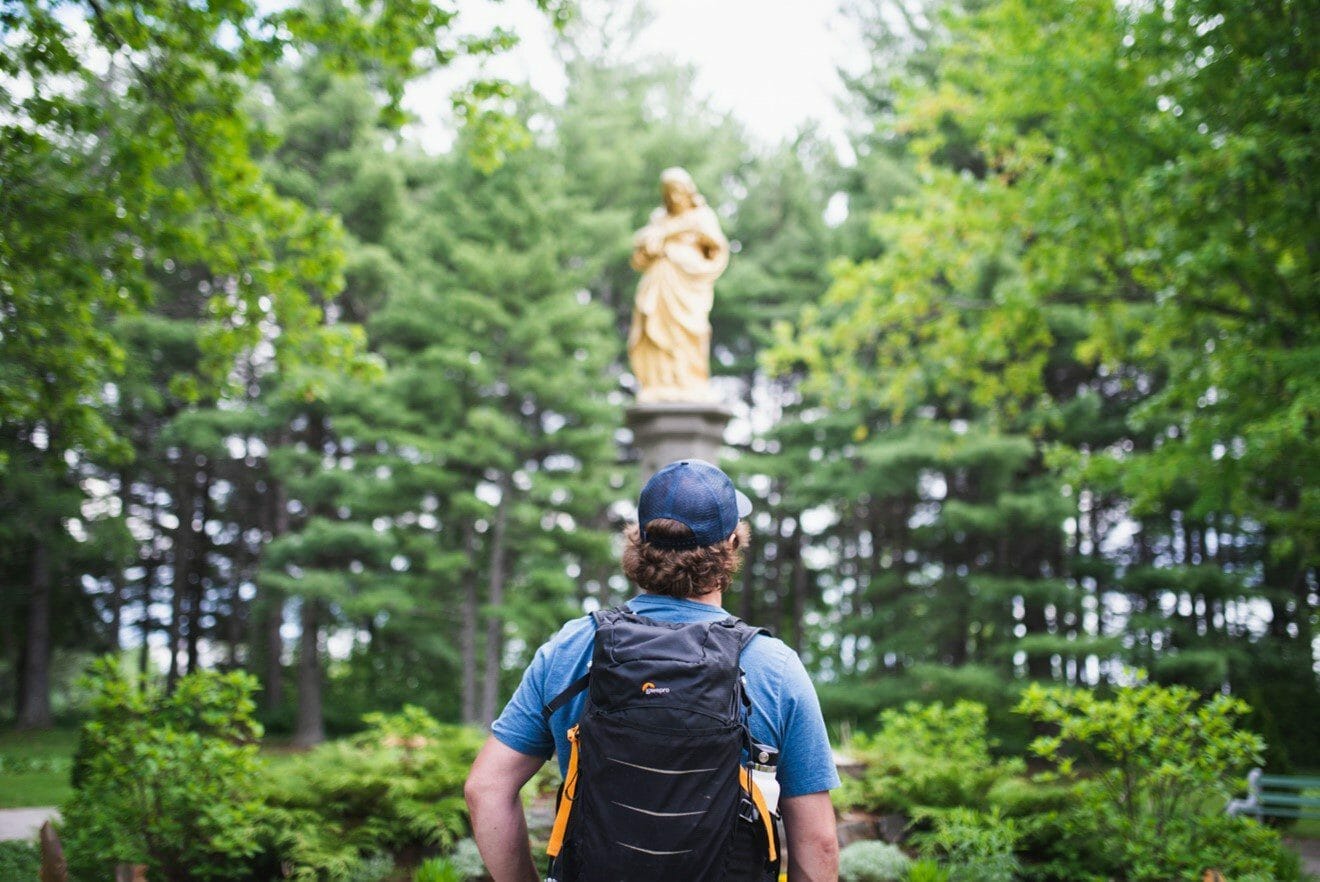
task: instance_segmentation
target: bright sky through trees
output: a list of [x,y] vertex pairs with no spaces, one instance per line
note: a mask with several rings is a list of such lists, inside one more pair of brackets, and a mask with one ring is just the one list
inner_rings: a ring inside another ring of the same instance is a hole
[[[844,120],[837,105],[844,92],[836,69],[857,69],[866,62],[854,27],[834,1],[805,4],[786,0],[667,0],[652,5],[649,22],[638,45],[628,55],[664,55],[695,67],[697,91],[719,108],[732,110],[756,140],[769,144],[792,136],[804,126],[815,125],[838,148],[847,149],[843,137]],[[463,8],[465,27],[480,31],[498,25],[516,31],[521,43],[510,52],[486,61],[486,70],[514,81],[528,83],[555,102],[564,96],[565,76],[553,49],[553,28],[545,16],[526,0],[495,4],[485,0]],[[475,62],[445,69],[410,86],[406,104],[422,121],[413,133],[432,150],[443,149],[451,138],[448,92],[475,68]]]

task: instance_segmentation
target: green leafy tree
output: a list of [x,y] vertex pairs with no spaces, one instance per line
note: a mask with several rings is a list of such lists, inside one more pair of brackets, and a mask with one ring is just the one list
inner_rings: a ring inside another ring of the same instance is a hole
[[[1227,9],[1191,1],[1160,10],[1099,3],[1030,4],[1003,0],[916,21],[924,48],[909,80],[871,92],[879,130],[907,143],[919,174],[919,186],[874,221],[882,252],[838,267],[834,287],[820,308],[809,310],[779,350],[785,364],[809,372],[805,392],[856,415],[872,434],[892,432],[895,424],[929,419],[1022,438],[1036,449],[1008,486],[1039,515],[1028,549],[1020,527],[1003,553],[958,561],[957,551],[976,548],[972,534],[953,532],[956,548],[932,557],[976,573],[976,595],[1014,604],[1029,674],[1038,678],[1112,675],[1114,655],[1142,660],[1160,678],[1214,690],[1226,682],[1262,698],[1259,724],[1277,726],[1292,753],[1307,751],[1315,704],[1313,524],[1306,496],[1309,435],[1296,431],[1314,410],[1312,386],[1314,303],[1296,292],[1316,287],[1303,205],[1312,201],[1310,177],[1296,171],[1315,160],[1306,122],[1310,91],[1300,60],[1312,54],[1290,22],[1298,10]],[[939,511],[971,526],[953,491]],[[1268,606],[1265,634],[1243,612]],[[1131,615],[1116,613],[1106,599],[1119,594]],[[1055,522],[1061,496],[1074,511]]]
[[[122,508],[141,512],[154,484],[171,497],[160,516],[182,525],[143,549],[147,572],[140,597],[158,590],[170,598],[169,644],[183,640],[191,664],[204,627],[217,613],[242,611],[233,591],[210,592],[209,554],[216,544],[191,525],[209,529],[208,499],[224,505],[236,460],[195,444],[228,440],[181,410],[244,398],[237,390],[253,363],[306,394],[318,371],[335,372],[361,342],[325,318],[325,307],[343,285],[343,233],[336,219],[276,190],[259,161],[274,137],[246,99],[263,72],[294,54],[341,73],[367,72],[377,84],[380,112],[397,127],[403,86],[410,78],[466,55],[485,55],[510,47],[511,33],[460,37],[455,10],[431,3],[315,3],[265,10],[250,2],[193,6],[164,2],[37,2],[0,4],[0,25],[6,34],[0,156],[7,184],[0,198],[0,418],[6,429],[0,459],[43,460],[53,497],[97,469],[106,469],[119,488]],[[61,590],[49,561],[58,556],[72,509],[29,510],[30,537],[13,565],[26,589],[20,612],[29,619],[15,669],[21,677],[19,720],[26,726],[49,725],[49,667],[52,600]],[[141,337],[162,323],[129,329],[118,320],[149,307],[155,315],[192,323],[194,352],[167,378],[152,378],[171,401],[120,408],[118,380],[144,352],[149,362],[169,341]],[[514,133],[497,109],[506,87],[481,81],[455,95],[455,108],[474,125],[473,153],[497,156]],[[166,453],[177,471],[169,480],[127,465],[133,453]],[[252,544],[230,542],[235,570],[251,570]],[[127,577],[112,577],[110,617],[123,607]],[[567,9],[547,0],[538,5],[559,22]],[[115,430],[135,432],[132,443]],[[172,423],[172,408],[187,424]]]

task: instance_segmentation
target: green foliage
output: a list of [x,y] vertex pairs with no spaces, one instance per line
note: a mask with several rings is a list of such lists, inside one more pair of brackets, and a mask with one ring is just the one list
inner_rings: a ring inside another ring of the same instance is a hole
[[941,867],[936,861],[928,859],[922,859],[911,862],[905,882],[950,882],[950,877],[948,871]]
[[998,810],[1007,818],[1020,818],[1067,811],[1076,805],[1077,797],[1074,787],[1070,784],[1040,782],[1021,777],[1009,777],[996,782],[987,795],[987,802],[993,808]]
[[38,878],[40,867],[40,853],[31,843],[20,841],[2,841],[0,845],[0,882],[32,882]]
[[449,859],[443,858],[429,858],[416,868],[413,878],[414,882],[462,882],[466,879]]
[[1137,882],[1192,877],[1206,867],[1216,867],[1229,876],[1257,872],[1281,873],[1278,878],[1297,878],[1274,831],[1248,819],[1224,816],[1225,800],[1238,788],[1247,769],[1258,763],[1264,745],[1258,735],[1237,728],[1249,708],[1240,700],[1221,694],[1204,701],[1191,689],[1147,684],[1120,688],[1108,700],[1086,690],[1030,686],[1024,693],[1018,711],[1054,731],[1035,740],[1032,751],[1055,766],[1059,778],[1074,784],[1080,802],[1059,816],[1060,834],[1076,842],[1105,842],[1110,844],[1094,857],[1091,873],[1112,873]]
[[350,739],[329,743],[284,765],[278,778],[265,782],[261,794],[269,809],[273,847],[291,866],[295,879],[341,879],[354,870],[364,854],[395,853],[411,847],[450,847],[469,832],[462,787],[481,742],[480,734],[470,729],[441,725],[418,708],[409,707],[397,715],[373,715],[368,728]]
[[1003,818],[998,811],[980,812],[965,807],[943,810],[927,810],[919,813],[919,819],[933,821],[933,830],[919,834],[917,840],[922,853],[928,856],[937,856],[948,871],[950,882],[1014,882],[1021,865],[1014,853],[1018,838],[1018,830],[1014,822]]
[[[1315,754],[1320,685],[1315,666],[1317,510],[1316,370],[1320,357],[1314,218],[1316,146],[1313,41],[1295,24],[1301,7],[1269,8],[1193,0],[1151,5],[1089,0],[906,3],[898,16],[883,3],[854,5],[875,62],[849,83],[862,108],[858,172],[896,155],[914,167],[901,198],[869,203],[880,213],[847,220],[876,234],[834,263],[831,290],[780,331],[768,361],[786,376],[801,376],[812,423],[782,434],[785,454],[808,445],[810,479],[835,489],[816,496],[839,520],[818,542],[837,560],[817,578],[836,614],[824,659],[862,683],[902,676],[916,661],[986,664],[1005,677],[1071,681],[1118,676],[1108,657],[1147,667],[1158,680],[1249,695],[1275,740],[1272,764]],[[940,462],[950,435],[980,452],[981,463],[1011,464],[1004,440],[1024,443],[1032,454],[987,492],[984,472]],[[1269,606],[1268,633],[1219,612],[1256,604]],[[1106,617],[1107,599],[1119,595],[1130,615]]]
[[847,780],[834,795],[836,804],[876,812],[910,811],[919,807],[984,806],[987,794],[996,783],[1023,770],[1020,761],[992,759],[987,733],[985,707],[972,702],[960,701],[950,706],[937,703],[925,706],[910,702],[902,711],[888,709],[880,715],[881,730],[873,736],[858,734],[843,749],[866,764],[862,778]]
[[256,740],[262,732],[253,718],[255,680],[247,674],[198,671],[181,679],[173,693],[164,694],[153,686],[141,687],[108,658],[96,664],[87,687],[92,691],[91,718],[84,726],[74,774],[76,792],[62,808],[62,834],[71,871],[80,879],[98,880],[108,862],[146,863],[152,876],[170,882],[241,879],[257,854],[263,810],[255,797],[258,766]]
[[908,877],[910,861],[897,846],[877,841],[859,841],[851,844],[842,850],[839,857],[839,878],[844,882],[901,882]]

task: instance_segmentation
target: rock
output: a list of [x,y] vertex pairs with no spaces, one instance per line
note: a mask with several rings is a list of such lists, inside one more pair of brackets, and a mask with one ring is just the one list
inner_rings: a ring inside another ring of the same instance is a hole
[[876,825],[880,838],[888,844],[900,844],[908,838],[909,816],[900,813],[883,815],[876,819]]
[[841,849],[856,841],[873,840],[879,838],[879,831],[875,817],[859,813],[847,813],[837,822],[837,835]]

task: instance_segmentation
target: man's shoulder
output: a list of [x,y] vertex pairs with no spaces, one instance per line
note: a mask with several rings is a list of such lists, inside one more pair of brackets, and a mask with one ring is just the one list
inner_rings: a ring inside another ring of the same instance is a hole
[[595,633],[595,625],[591,615],[587,614],[568,620],[561,627],[552,637],[543,644],[542,649],[548,652],[553,652],[566,647],[579,647],[585,642],[590,642]]
[[744,670],[750,673],[754,671],[763,676],[779,676],[798,659],[796,652],[782,640],[766,632],[760,632],[752,639],[743,652],[742,663]]

